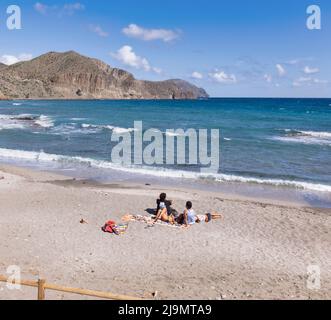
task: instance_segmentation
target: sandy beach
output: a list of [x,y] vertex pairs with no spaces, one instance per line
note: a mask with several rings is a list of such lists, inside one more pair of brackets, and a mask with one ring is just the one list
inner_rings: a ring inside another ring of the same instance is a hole
[[[158,298],[166,299],[331,299],[331,263],[330,246],[331,210],[300,207],[289,204],[264,203],[256,200],[230,198],[218,193],[184,189],[162,188],[152,185],[102,185],[92,182],[80,181],[50,173],[33,171],[26,169],[0,165],[0,274],[5,275],[8,265],[16,265],[21,268],[22,278],[32,280],[41,277],[60,285],[106,291],[151,299],[154,292],[158,291]],[[154,208],[155,200],[161,191],[166,191],[178,211],[182,211],[187,200],[193,201],[195,210],[199,213],[215,210],[224,214],[224,220],[198,225],[183,229],[160,226],[149,228],[143,223],[131,222],[126,233],[120,236],[102,233],[101,226],[110,219],[120,222],[122,216],[128,213],[133,214],[150,215],[144,210]],[[7,289],[4,284],[0,284],[0,299],[36,299],[36,290],[24,288],[20,291]],[[311,265],[318,265],[321,271],[321,289],[309,290],[307,286],[307,268]],[[46,299],[84,299],[86,297],[47,292]],[[88,224],[80,224],[82,218]]]

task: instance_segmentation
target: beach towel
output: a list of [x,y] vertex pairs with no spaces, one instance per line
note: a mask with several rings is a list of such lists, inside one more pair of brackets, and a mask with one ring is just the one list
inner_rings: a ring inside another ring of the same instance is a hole
[[118,224],[120,225],[116,225],[112,227],[113,231],[116,235],[120,235],[124,234],[127,230],[128,228],[128,224]]
[[[152,224],[155,218],[156,217],[137,215],[125,215],[122,219],[122,221],[127,222],[140,222],[150,225],[148,226],[153,226],[153,224]],[[178,224],[175,224],[173,225],[169,223],[161,221],[157,221],[154,225],[158,225],[163,226],[175,228],[183,228],[183,226]]]

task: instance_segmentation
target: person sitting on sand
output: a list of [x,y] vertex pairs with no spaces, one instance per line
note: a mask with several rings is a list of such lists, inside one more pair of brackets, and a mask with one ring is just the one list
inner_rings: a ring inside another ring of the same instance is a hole
[[154,221],[153,222],[154,224],[159,220],[173,224],[175,223],[175,217],[173,213],[175,211],[171,208],[172,202],[172,201],[166,199],[167,195],[163,192],[157,200],[157,206],[156,217]]
[[216,213],[207,213],[203,215],[197,215],[193,209],[193,205],[191,201],[186,202],[186,207],[183,214],[179,216],[176,220],[177,223],[185,225],[187,227],[196,223],[206,222],[207,223],[213,220],[222,219],[223,217],[222,215],[215,212]]

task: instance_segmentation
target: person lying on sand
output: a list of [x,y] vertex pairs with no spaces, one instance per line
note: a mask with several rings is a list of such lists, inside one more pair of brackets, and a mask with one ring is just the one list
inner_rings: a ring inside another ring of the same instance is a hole
[[171,208],[172,202],[172,201],[166,199],[167,195],[163,192],[157,200],[157,212],[155,220],[153,221],[154,225],[158,220],[169,223],[174,224],[175,222],[175,217],[173,213],[174,212],[176,212]]
[[185,225],[187,227],[196,223],[206,222],[207,223],[213,220],[222,219],[223,217],[222,215],[215,212],[216,213],[207,213],[203,215],[197,215],[193,209],[193,205],[191,201],[186,202],[186,207],[183,214],[182,214],[176,219],[176,223]]

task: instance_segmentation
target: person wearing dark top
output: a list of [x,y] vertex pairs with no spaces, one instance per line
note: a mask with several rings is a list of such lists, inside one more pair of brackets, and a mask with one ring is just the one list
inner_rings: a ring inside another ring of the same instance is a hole
[[155,223],[159,220],[173,224],[175,223],[175,218],[174,214],[175,210],[171,209],[172,201],[166,199],[167,195],[163,192],[157,200],[157,212],[156,217],[153,223]]

